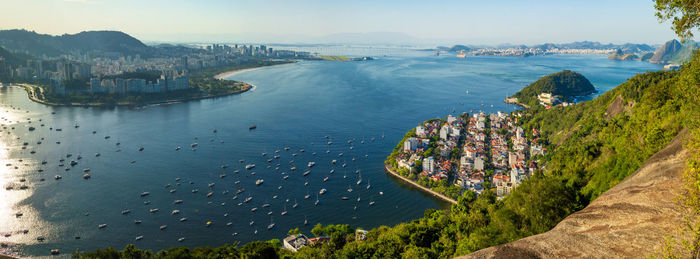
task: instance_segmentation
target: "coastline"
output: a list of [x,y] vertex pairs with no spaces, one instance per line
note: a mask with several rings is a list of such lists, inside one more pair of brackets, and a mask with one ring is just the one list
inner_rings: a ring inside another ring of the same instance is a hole
[[389,167],[389,165],[385,164],[385,171],[405,182],[410,184],[422,191],[423,191],[435,197],[452,204],[456,204],[458,202],[444,195],[434,191],[431,189],[421,185],[405,177],[400,175],[393,171]]
[[[200,100],[239,94],[255,89],[256,86],[243,82],[249,87],[233,92],[214,95],[207,95],[175,99],[151,101],[149,102],[136,103],[126,102],[119,102],[110,104],[104,103],[56,103],[45,100],[35,96],[33,90],[38,87],[43,92],[43,88],[35,85],[23,83],[14,85],[25,88],[29,99],[35,102],[50,106],[61,106],[84,107],[114,107],[118,106],[127,107],[140,107],[152,105],[169,104],[180,103],[189,101]],[[222,80],[228,80],[223,78],[239,73],[282,64],[273,64],[275,65],[270,65],[248,68],[234,70],[221,73],[214,76],[215,79]],[[286,64],[296,63],[295,61],[290,63],[283,63]]]
[[247,68],[235,70],[225,72],[215,75],[214,78],[220,80],[228,80],[224,78],[227,77],[240,73],[257,70],[267,67],[285,65],[290,64],[294,64],[299,61],[294,61],[294,62],[278,64],[263,66]]
[[200,100],[239,94],[246,92],[255,88],[255,86],[246,83],[248,87],[237,91],[223,94],[213,95],[207,95],[177,99],[163,100],[154,101],[138,103],[130,103],[124,102],[111,104],[101,103],[54,103],[35,97],[32,90],[38,86],[27,84],[10,85],[13,86],[17,86],[25,88],[29,99],[35,102],[50,106],[59,106],[82,107],[115,107],[119,106],[124,107],[140,107],[152,105],[181,103],[188,101]]

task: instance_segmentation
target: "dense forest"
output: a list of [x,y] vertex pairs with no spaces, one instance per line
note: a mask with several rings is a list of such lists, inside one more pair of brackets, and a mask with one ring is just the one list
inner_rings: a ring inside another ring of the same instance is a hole
[[332,236],[330,241],[303,248],[294,253],[279,248],[279,240],[249,243],[240,247],[236,244],[215,248],[173,248],[155,253],[139,250],[130,246],[121,251],[109,249],[73,254],[87,258],[116,258],[121,256],[149,258],[153,257],[164,258],[184,257],[207,258],[239,257],[246,258],[449,258],[547,231],[568,215],[583,208],[598,196],[630,175],[648,158],[667,144],[683,128],[697,129],[700,121],[700,55],[696,55],[678,71],[649,72],[638,75],[595,99],[570,106],[547,109],[537,106],[524,112],[518,123],[529,132],[534,128],[541,129],[551,152],[540,158],[546,169],[538,171],[504,199],[498,201],[493,190],[488,190],[477,197],[475,193],[467,192],[448,210],[426,210],[422,218],[390,227],[382,226],[369,231],[366,240],[356,241],[352,229],[344,225],[327,227],[317,226],[326,230],[314,234]]

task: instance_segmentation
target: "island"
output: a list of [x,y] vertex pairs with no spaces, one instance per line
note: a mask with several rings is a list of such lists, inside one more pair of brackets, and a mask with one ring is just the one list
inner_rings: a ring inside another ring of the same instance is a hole
[[521,105],[526,108],[540,104],[547,108],[557,105],[569,106],[577,97],[589,95],[597,92],[594,86],[582,74],[568,70],[563,71],[547,75],[530,84],[512,96],[506,99],[505,102]]

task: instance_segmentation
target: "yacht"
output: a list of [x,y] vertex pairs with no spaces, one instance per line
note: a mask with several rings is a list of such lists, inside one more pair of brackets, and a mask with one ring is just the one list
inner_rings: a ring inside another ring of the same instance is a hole
[[135,239],[135,241],[139,241],[139,240],[143,239],[143,236],[137,236]]
[[249,170],[255,167],[255,164],[249,164],[244,167],[248,170]]
[[313,162],[309,162],[307,166],[310,168],[314,166],[315,164],[315,162],[311,161]]
[[98,227],[98,229],[102,229],[108,226],[106,225],[108,224],[99,224]]
[[177,240],[178,242],[182,242],[187,238],[182,237]]
[[263,184],[264,180],[262,179],[258,179],[257,181],[256,179],[256,183],[255,181],[256,185],[260,186],[259,185]]
[[126,209],[126,210],[121,211],[121,214],[125,215],[130,213],[130,210]]
[[327,177],[326,176],[323,180],[323,182],[325,182],[330,178]]
[[324,194],[325,194],[327,190],[324,188],[320,190],[319,194],[323,195]]
[[310,172],[310,170],[306,170],[303,174],[303,176],[307,176]]
[[154,209],[150,209],[149,212],[151,213],[155,213],[159,211],[159,209],[157,208],[152,208]]

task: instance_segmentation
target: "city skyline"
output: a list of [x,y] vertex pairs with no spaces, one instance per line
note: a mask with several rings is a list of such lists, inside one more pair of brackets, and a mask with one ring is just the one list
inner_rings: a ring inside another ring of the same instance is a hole
[[291,3],[287,1],[208,1],[204,4],[187,0],[173,1],[154,0],[145,2],[131,1],[79,0],[30,0],[26,1],[8,1],[0,12],[0,29],[24,29],[55,35],[93,30],[120,30],[147,42],[256,42],[279,43],[385,43],[427,45],[444,44],[536,44],[548,42],[558,43],[589,40],[605,43],[639,43],[660,44],[675,37],[668,22],[660,23],[654,18],[653,2],[646,5],[631,4],[632,0],[618,1],[612,3],[601,1],[579,1],[562,3],[554,1],[539,1],[535,3],[522,3],[515,1],[501,1],[497,3],[486,3],[443,1],[432,3],[387,1],[380,3],[365,1],[345,3],[310,0]]

